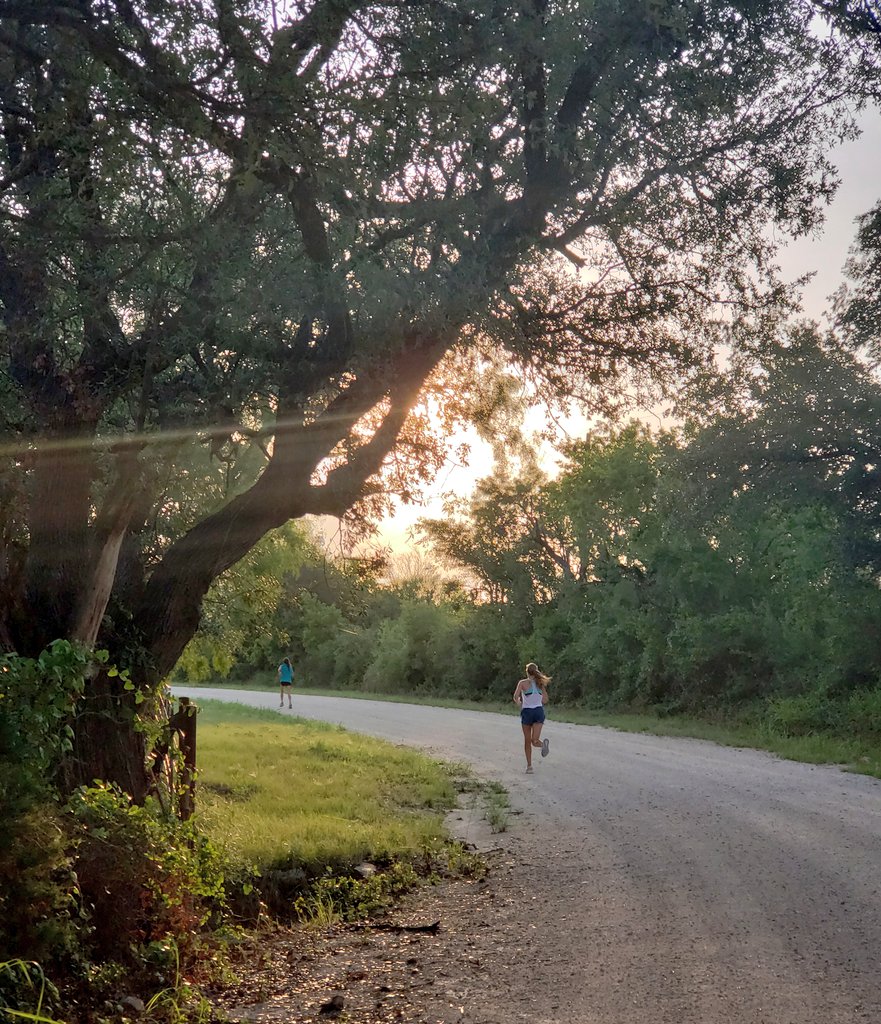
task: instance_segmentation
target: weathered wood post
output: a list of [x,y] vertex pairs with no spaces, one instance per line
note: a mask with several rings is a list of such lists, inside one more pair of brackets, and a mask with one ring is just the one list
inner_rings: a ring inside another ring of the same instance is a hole
[[196,728],[198,707],[191,703],[190,699],[183,696],[179,698],[178,727],[180,747],[183,755],[183,769],[181,779],[181,791],[179,813],[181,820],[187,820],[193,813],[195,805],[196,767]]

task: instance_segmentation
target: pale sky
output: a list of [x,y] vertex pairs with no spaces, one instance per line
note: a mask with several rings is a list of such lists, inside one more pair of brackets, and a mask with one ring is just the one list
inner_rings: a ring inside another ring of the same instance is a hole
[[806,273],[815,272],[815,277],[805,291],[803,304],[806,314],[814,319],[821,320],[830,296],[842,282],[842,269],[856,235],[856,218],[870,209],[881,199],[881,110],[875,107],[865,110],[860,119],[862,134],[858,139],[843,144],[832,151],[831,158],[838,168],[841,181],[837,194],[827,210],[826,220],[819,237],[794,240],[779,253],[779,263],[787,280],[793,280]]
[[[803,307],[807,316],[822,322],[829,298],[842,282],[842,269],[856,235],[856,218],[867,211],[881,199],[881,111],[874,107],[864,113],[860,120],[862,136],[838,147],[830,155],[838,168],[841,181],[837,194],[828,208],[824,225],[815,237],[794,240],[780,250],[778,261],[785,279],[791,281],[809,272],[815,275],[803,292]],[[407,546],[407,533],[418,518],[441,515],[441,496],[446,492],[469,495],[476,480],[488,474],[492,466],[490,448],[470,432],[455,440],[467,439],[473,448],[468,467],[451,464],[441,472],[426,498],[426,506],[401,506],[398,513],[384,522],[375,543],[388,545],[398,549]]]

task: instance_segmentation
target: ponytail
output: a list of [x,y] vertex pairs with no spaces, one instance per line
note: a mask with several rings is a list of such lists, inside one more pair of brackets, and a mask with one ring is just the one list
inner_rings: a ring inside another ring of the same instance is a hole
[[552,677],[543,674],[535,663],[529,663],[526,667],[526,672],[529,677],[541,686],[545,686],[550,682]]

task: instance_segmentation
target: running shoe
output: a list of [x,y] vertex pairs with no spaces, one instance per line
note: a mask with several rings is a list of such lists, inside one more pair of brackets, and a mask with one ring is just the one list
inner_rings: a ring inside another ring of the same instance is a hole
[[546,737],[542,742],[541,751],[541,755],[544,759],[544,757],[548,756],[549,750],[549,741]]

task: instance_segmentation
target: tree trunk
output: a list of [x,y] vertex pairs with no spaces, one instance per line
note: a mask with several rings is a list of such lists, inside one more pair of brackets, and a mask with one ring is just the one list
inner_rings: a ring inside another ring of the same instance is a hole
[[73,722],[73,748],[62,764],[60,788],[67,795],[80,785],[91,785],[97,780],[115,784],[139,803],[145,799],[148,789],[148,776],[146,768],[146,749],[144,733],[136,730],[134,693],[123,690],[119,678],[110,678],[104,670],[87,682],[86,694],[81,707]]
[[88,647],[94,647],[116,577],[121,547],[129,525],[135,502],[134,495],[128,495],[117,506],[106,534],[100,542],[100,550],[94,567],[90,584],[80,598],[80,604],[71,638]]
[[33,453],[33,467],[28,506],[28,552],[24,568],[24,591],[20,621],[16,623],[16,649],[21,653],[35,656],[57,638],[70,636],[75,612],[79,605],[84,582],[89,577],[88,566],[90,551],[88,528],[91,490],[94,468],[92,454],[88,446],[88,433],[67,434],[58,429]]

